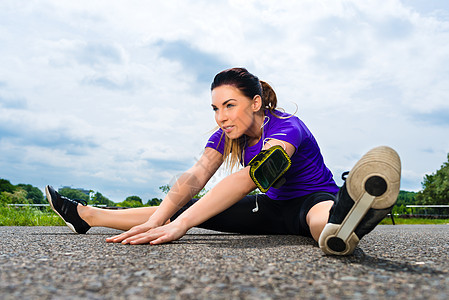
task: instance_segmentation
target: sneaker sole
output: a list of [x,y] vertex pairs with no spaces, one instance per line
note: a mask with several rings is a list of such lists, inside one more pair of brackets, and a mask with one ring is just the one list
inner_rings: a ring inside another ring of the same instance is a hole
[[45,189],[47,199],[50,205],[53,210],[65,223],[74,233],[77,233],[73,225],[65,220],[58,212],[54,207],[52,201],[51,193],[49,192],[48,187],[47,185]]
[[327,254],[340,255],[347,255],[352,253],[359,242],[359,238],[354,232],[358,225],[370,208],[375,209],[385,209],[395,205],[399,191],[401,167],[400,159],[396,151],[386,146],[382,146],[373,149],[366,153],[356,164],[350,172],[346,180],[346,185],[349,196],[353,199],[355,203],[341,224],[335,224],[327,223],[319,239],[319,245],[323,252]]

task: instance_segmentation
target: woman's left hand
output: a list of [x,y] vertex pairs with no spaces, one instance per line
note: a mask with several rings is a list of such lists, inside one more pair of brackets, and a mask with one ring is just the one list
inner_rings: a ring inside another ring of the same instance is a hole
[[142,233],[129,237],[122,241],[122,244],[130,244],[132,245],[149,243],[153,245],[165,243],[172,241],[177,240],[183,236],[187,232],[188,228],[187,229],[176,221],[175,221],[165,225],[151,229],[149,231]]

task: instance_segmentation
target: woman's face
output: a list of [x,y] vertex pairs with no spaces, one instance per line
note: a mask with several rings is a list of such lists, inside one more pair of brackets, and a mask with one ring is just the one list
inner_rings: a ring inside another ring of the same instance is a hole
[[251,136],[259,133],[256,129],[258,125],[255,125],[255,113],[261,108],[258,104],[260,96],[256,96],[254,99],[250,99],[240,92],[238,88],[228,85],[222,85],[212,90],[212,107],[215,112],[215,119],[218,125],[230,139],[235,139],[240,137],[244,134]]

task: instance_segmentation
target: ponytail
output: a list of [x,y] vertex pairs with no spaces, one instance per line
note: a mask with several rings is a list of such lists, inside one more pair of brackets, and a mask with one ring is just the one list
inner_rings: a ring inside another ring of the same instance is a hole
[[263,109],[267,109],[271,112],[272,112],[276,109],[277,105],[277,97],[275,92],[273,89],[267,82],[260,80],[260,83],[262,87],[262,93],[261,97],[262,99]]

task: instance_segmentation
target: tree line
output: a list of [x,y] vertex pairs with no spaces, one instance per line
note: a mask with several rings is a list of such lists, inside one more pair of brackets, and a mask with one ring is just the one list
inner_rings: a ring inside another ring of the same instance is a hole
[[[65,187],[58,190],[61,195],[71,199],[85,200],[90,205],[100,205],[110,207],[132,207],[155,206],[159,205],[162,199],[156,198],[152,198],[145,202],[138,196],[129,196],[124,201],[117,203],[109,199],[97,191],[89,190],[87,194],[83,189],[76,189],[68,187]],[[0,205],[15,204],[46,204],[48,203],[43,193],[40,189],[29,184],[21,184],[13,185],[9,180],[0,178]]]
[[[422,183],[422,190],[418,192],[400,191],[397,202],[392,213],[403,214],[410,214],[422,212],[423,210],[407,208],[406,205],[449,205],[449,152],[446,160],[436,172],[425,176]],[[125,207],[158,206],[163,199],[155,198],[150,199],[145,202],[138,196],[129,196],[123,202],[116,203],[107,198],[99,192],[90,191],[86,193],[79,189],[66,187],[59,189],[59,193],[64,196],[73,199],[81,199],[86,201],[91,205],[99,205]],[[48,203],[40,189],[29,184],[19,184],[15,185],[11,184],[9,180],[0,178],[0,205],[12,203],[23,204],[41,204]],[[440,214],[449,215],[449,209],[426,209],[426,214]],[[164,193],[168,193],[170,185],[164,185],[158,188]],[[203,188],[194,198],[201,198],[207,191]],[[257,193],[256,189],[253,193]]]

